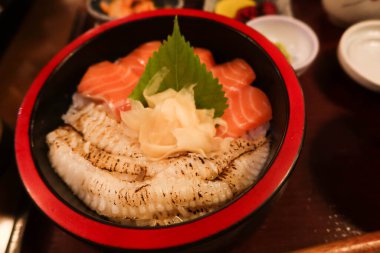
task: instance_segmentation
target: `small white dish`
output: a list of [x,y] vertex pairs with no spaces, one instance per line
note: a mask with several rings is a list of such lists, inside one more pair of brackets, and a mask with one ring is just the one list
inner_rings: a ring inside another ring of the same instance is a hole
[[347,27],[352,24],[362,21],[372,19],[376,19],[380,18],[380,1],[374,0],[322,0],[322,5],[332,23],[338,26]]
[[305,23],[292,17],[281,15],[268,15],[255,18],[246,23],[247,25],[261,33],[271,41],[274,43],[279,43],[284,46],[290,57],[289,61],[297,75],[301,75],[310,65],[315,59],[319,50],[319,43],[316,33]]
[[380,92],[380,19],[374,20],[363,21],[351,26],[345,31],[340,40],[338,48],[338,58],[342,67],[350,77],[363,86],[371,90]]
[[[100,22],[105,22],[110,21],[115,19],[117,18],[109,16],[104,12],[100,6],[102,1],[107,2],[105,3],[109,3],[113,0],[87,0],[86,5],[87,10],[90,15],[94,18]],[[183,8],[184,4],[184,0],[153,0],[156,9],[167,8]]]

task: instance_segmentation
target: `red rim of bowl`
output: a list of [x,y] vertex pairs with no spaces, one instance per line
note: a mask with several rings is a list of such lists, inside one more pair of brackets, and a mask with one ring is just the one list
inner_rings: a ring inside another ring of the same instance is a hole
[[[294,71],[283,56],[270,42],[257,32],[243,24],[228,18],[214,14],[195,10],[177,10],[170,9],[148,12],[109,22],[87,32],[62,49],[43,69],[34,81],[28,91],[20,108],[17,121],[15,142],[16,156],[20,174],[24,184],[32,199],[43,212],[60,226],[66,230],[80,237],[95,243],[110,247],[129,249],[160,249],[181,246],[199,241],[219,233],[238,223],[262,206],[283,184],[295,163],[298,157],[303,138],[305,113],[303,94]],[[90,39],[109,29],[127,22],[160,16],[174,16],[172,15],[199,17],[222,23],[239,31],[254,40],[263,47],[273,60],[284,80],[288,93],[290,110],[288,128],[282,145],[271,166],[266,173],[253,188],[229,206],[204,218],[176,226],[162,227],[156,229],[126,228],[114,226],[91,219],[80,214],[66,205],[51,192],[39,174],[33,160],[30,145],[29,128],[32,111],[39,91],[49,76],[58,65],[75,50]]]

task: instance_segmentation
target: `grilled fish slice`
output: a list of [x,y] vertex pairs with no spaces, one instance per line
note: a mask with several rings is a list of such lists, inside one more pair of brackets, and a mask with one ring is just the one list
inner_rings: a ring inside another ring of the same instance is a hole
[[[184,153],[175,157],[171,157],[162,161],[152,162],[145,158],[141,151],[137,142],[134,138],[129,136],[127,129],[117,122],[104,111],[103,107],[90,104],[82,109],[70,108],[69,112],[64,116],[65,122],[71,125],[84,136],[81,142],[90,143],[92,150],[91,155],[85,155],[92,159],[104,157],[95,163],[98,163],[107,160],[102,165],[98,166],[108,170],[121,172],[130,171],[146,171],[145,176],[151,177],[163,171],[167,174],[194,177],[198,177],[209,180],[216,178],[231,161],[246,152],[254,150],[266,138],[252,141],[241,138],[235,139],[231,141],[229,146],[223,150],[213,153],[209,157],[194,153]],[[97,148],[106,151],[98,155]],[[117,128],[117,132],[111,130]],[[93,162],[94,166],[98,165]],[[114,145],[107,145],[111,143]]]
[[136,137],[122,124],[113,119],[102,106],[91,102],[78,103],[74,103],[63,118],[68,125],[59,128],[47,135],[47,142],[50,148],[49,155],[52,166],[74,193],[90,208],[100,214],[118,222],[142,225],[166,225],[196,218],[220,207],[254,182],[265,163],[268,156],[270,143],[264,136],[255,140],[249,140],[241,138],[234,139],[225,147],[207,157],[196,153],[184,153],[161,160],[151,161],[142,154]]
[[102,105],[97,105],[94,103],[90,103],[86,105],[78,107],[74,104],[70,107],[67,113],[62,117],[65,123],[70,125],[83,135],[85,140],[91,142],[99,148],[115,154],[125,155],[137,158],[142,157],[138,143],[131,132],[120,124],[118,124],[116,120],[107,114],[107,112]]
[[[112,172],[96,167],[82,155],[85,151],[75,152],[75,149],[86,149],[79,143],[84,140],[70,127],[64,127],[56,130],[48,135],[47,140],[50,148],[49,155],[52,165],[63,180],[84,203],[101,215],[118,220],[130,220],[143,222],[150,219],[152,224],[161,225],[170,224],[175,221],[193,219],[225,203],[255,180],[259,171],[265,162],[269,146],[268,142],[257,143],[253,151],[249,151],[232,160],[229,164],[215,180],[205,180],[195,177],[185,177],[175,174],[162,172],[142,181],[125,179],[126,173]],[[254,164],[253,171],[250,164]]]
[[243,154],[238,158],[233,160],[229,166],[219,175],[217,179],[228,183],[232,190],[235,195],[254,183],[257,179],[261,171],[267,160],[269,153],[270,145],[271,144],[267,141],[261,143],[259,147],[251,151],[247,152]]
[[141,182],[127,182],[104,170],[95,167],[81,156],[73,152],[71,148],[63,142],[58,141],[47,138],[50,146],[49,156],[52,164],[58,174],[68,186],[72,189],[74,193],[92,209],[101,215],[118,219],[156,219],[158,214],[164,217],[170,217],[174,215],[180,216],[186,208],[201,207],[220,205],[232,197],[232,191],[227,183],[220,181],[207,181],[194,178],[194,179],[174,177],[167,177],[164,175],[158,175],[152,179]]
[[[178,215],[173,215],[169,217],[165,217],[160,215],[161,214],[155,215],[155,219],[117,219],[113,218],[112,220],[118,223],[126,225],[145,226],[162,226],[174,224],[182,222],[189,220],[192,220],[212,212],[213,211],[218,207],[216,205],[215,207],[201,208],[190,208],[182,209],[185,211]],[[185,213],[184,215],[182,214]]]
[[53,143],[61,145],[65,145],[70,148],[73,153],[77,154],[82,157],[89,162],[95,167],[108,171],[121,173],[125,180],[133,181],[144,178],[146,174],[146,167],[137,163],[139,161],[135,161],[135,163],[131,163],[131,158],[121,155],[113,154],[103,150],[97,148],[89,142],[84,140],[82,136],[70,126],[66,126],[59,127],[59,128],[48,134],[47,139],[48,143],[51,144]]
[[200,154],[192,153],[188,153],[175,157],[171,157],[163,160],[153,161],[149,161],[142,158],[137,159],[131,157],[110,153],[96,147],[89,142],[85,141],[81,135],[70,126],[63,126],[48,134],[48,144],[55,142],[66,145],[71,148],[71,152],[75,153],[87,160],[94,166],[98,168],[113,172],[121,173],[130,181],[140,180],[146,177],[152,177],[161,173],[172,176],[185,177],[198,177],[202,179],[211,180],[215,178],[236,158],[247,152],[257,149],[265,140],[263,139],[253,142],[249,142],[242,139],[231,142],[229,152],[219,152],[215,153],[210,157],[206,157]]

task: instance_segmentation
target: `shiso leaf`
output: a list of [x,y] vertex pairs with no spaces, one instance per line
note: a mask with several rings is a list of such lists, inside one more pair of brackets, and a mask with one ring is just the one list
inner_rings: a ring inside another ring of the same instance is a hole
[[214,77],[211,72],[207,71],[206,66],[200,63],[199,57],[195,54],[193,49],[180,32],[180,28],[178,22],[178,18],[175,16],[173,32],[148,61],[146,68],[137,85],[129,97],[135,100],[140,100],[146,107],[147,103],[143,94],[144,90],[148,85],[155,74],[165,67],[170,70],[163,80],[157,92],[161,92],[167,89],[171,88],[178,91],[185,87],[195,84],[194,95],[196,107],[200,109],[215,109],[214,117],[219,117],[223,115],[224,111],[227,107],[227,100],[224,95],[222,87]]

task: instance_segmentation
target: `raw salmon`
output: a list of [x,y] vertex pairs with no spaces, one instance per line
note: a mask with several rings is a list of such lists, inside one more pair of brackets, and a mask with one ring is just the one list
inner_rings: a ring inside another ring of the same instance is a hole
[[119,59],[115,64],[108,61],[101,62],[90,67],[82,79],[78,87],[78,92],[86,96],[106,102],[109,108],[117,119],[119,119],[119,111],[128,110],[129,108],[129,104],[127,98],[137,84],[144,70],[149,58],[152,56],[153,52],[157,50],[162,43],[158,41],[152,41],[141,45],[124,58]]
[[206,65],[206,69],[209,70],[215,65],[215,62],[212,54],[211,51],[203,48],[194,48],[194,53],[200,58],[200,62]]
[[[118,63],[128,67],[132,67],[135,72],[140,76],[144,71],[146,65],[149,59],[153,54],[153,53],[159,49],[161,42],[159,41],[152,41],[143,44],[134,50],[129,54],[125,57],[119,59]],[[208,70],[215,65],[215,62],[212,54],[209,50],[202,48],[194,48],[194,53],[199,56],[201,63],[204,63]]]
[[210,70],[215,78],[218,78],[219,82],[223,85],[223,88],[225,92],[246,86],[250,84],[254,81],[256,77],[255,73],[248,63],[242,59],[238,58],[228,62],[214,66]]
[[[200,59],[219,81],[222,85],[228,99],[229,108],[225,112],[222,118],[227,122],[228,130],[224,135],[234,137],[242,136],[247,131],[269,121],[271,117],[271,108],[268,99],[264,93],[258,89],[250,86],[256,77],[255,73],[246,61],[238,59],[216,66],[212,54],[209,50],[201,48],[195,48],[194,52],[198,55]],[[144,44],[134,50],[127,56],[118,60],[116,63],[105,61],[94,65],[89,68],[78,87],[78,92],[85,95],[105,102],[111,110],[116,119],[119,119],[119,112],[124,111],[129,109],[129,104],[127,98],[137,84],[142,74],[149,59],[162,43],[158,41],[153,41]]]
[[145,69],[145,67],[149,59],[153,54],[160,47],[161,43],[160,41],[152,41],[143,44],[131,52],[131,53],[124,57],[119,59],[118,64],[122,65],[128,68],[132,68],[132,69],[137,75],[141,76]]
[[[143,44],[124,57],[113,63],[106,61],[94,65],[89,68],[78,87],[78,92],[92,98],[106,102],[116,118],[119,119],[119,110],[124,111],[129,109],[129,104],[126,99],[137,84],[139,79],[143,73],[150,57],[156,52],[162,43],[159,41],[152,41]],[[200,58],[201,62],[206,64],[207,67],[210,68],[215,65],[212,54],[209,50],[201,48],[196,48],[195,51]]]
[[218,79],[224,90],[227,98],[228,107],[225,111],[222,117],[227,123],[227,129],[221,126],[219,130],[219,135],[231,137],[239,137],[243,135],[248,131],[257,127],[269,121],[272,117],[272,112],[269,100],[263,91],[250,85],[255,80],[256,76],[254,71],[247,62],[242,59],[238,58],[222,64],[216,65],[210,69],[214,77]]
[[227,123],[227,129],[220,127],[219,132],[220,135],[230,137],[239,137],[243,135],[248,131],[266,123],[272,118],[272,109],[268,98],[265,93],[258,88],[248,85],[231,92],[226,93],[228,100],[228,107],[225,111],[222,117]]
[[78,92],[86,96],[105,102],[109,107],[116,117],[118,117],[118,110],[126,105],[127,101],[126,100],[138,82],[139,76],[130,68],[107,61],[102,62],[91,66],[89,68],[83,77],[78,87]]

